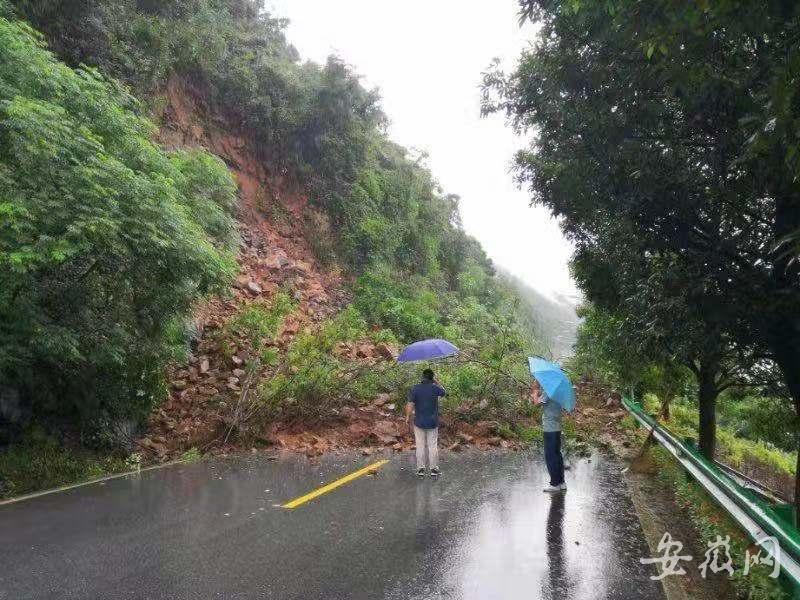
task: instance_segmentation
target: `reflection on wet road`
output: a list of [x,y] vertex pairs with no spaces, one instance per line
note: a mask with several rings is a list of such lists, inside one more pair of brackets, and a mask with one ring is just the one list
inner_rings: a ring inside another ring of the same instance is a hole
[[546,473],[538,455],[468,453],[445,456],[442,480],[418,479],[412,475],[412,456],[393,456],[377,475],[362,477],[291,511],[276,506],[374,461],[345,456],[328,457],[316,466],[294,456],[272,462],[261,456],[169,468],[0,507],[0,600],[27,598],[126,598],[415,599],[513,600],[518,599],[663,598],[660,585],[647,577],[656,572],[638,561],[649,554],[617,465],[599,455],[576,462],[567,474],[568,492],[552,496],[541,493]]

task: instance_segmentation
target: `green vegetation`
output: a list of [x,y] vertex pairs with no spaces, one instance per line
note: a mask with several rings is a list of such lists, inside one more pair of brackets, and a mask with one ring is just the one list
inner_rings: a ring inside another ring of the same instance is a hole
[[[643,399],[649,413],[664,416],[666,425],[681,436],[702,440],[697,377],[690,369],[681,367],[675,363],[644,360],[638,347],[627,342],[636,340],[636,336],[626,337],[625,326],[608,314],[590,308],[583,311],[584,321],[579,333],[575,356],[569,367],[576,377],[586,377]],[[760,395],[775,391],[775,387],[763,386],[731,387],[720,392],[715,403],[715,458],[740,469],[791,499],[793,492],[788,480],[796,474],[796,461],[792,454],[796,449],[795,413],[785,397],[768,397]]]
[[[745,552],[748,548],[754,553],[751,540],[705,491],[700,485],[687,476],[681,465],[664,449],[658,445],[649,445],[642,454],[638,453],[631,466],[632,470],[654,474],[658,489],[666,493],[676,504],[696,533],[698,542],[694,552],[693,568],[697,568],[705,558],[706,543],[716,540],[717,536],[730,536],[730,554],[733,564],[734,574],[730,581],[738,598],[778,599],[789,597],[782,585],[784,580],[768,577],[773,568],[762,565],[752,566],[748,575],[744,576],[744,564]],[[792,468],[790,455],[776,451],[768,444],[735,437],[722,426],[719,431],[720,450],[726,460],[738,467],[744,466],[733,459],[737,452],[740,460],[745,461],[758,457],[775,462],[776,468]],[[697,409],[684,400],[673,404],[671,420],[665,425],[679,437],[697,439],[698,420]],[[626,415],[619,424],[630,444],[635,448],[642,447],[649,432],[640,426],[631,415]],[[643,402],[645,409],[653,415],[660,409],[660,401],[654,394],[647,394]],[[685,543],[690,541],[677,536],[673,530],[673,536]]]
[[307,329],[299,333],[291,343],[284,358],[275,374],[263,380],[258,389],[258,409],[262,417],[268,419],[302,417],[313,419],[323,419],[332,414],[331,410],[348,401],[362,401],[374,399],[376,394],[382,390],[377,382],[378,374],[374,369],[350,365],[333,354],[335,347],[342,342],[362,340],[368,337],[366,324],[356,310],[350,307],[324,323],[317,329]]
[[[538,21],[541,34],[509,75],[494,67],[484,74],[484,111],[505,113],[519,132],[535,131],[530,147],[516,154],[517,179],[530,188],[533,199],[552,210],[575,245],[573,272],[587,300],[576,370],[605,374],[616,386],[657,393],[666,411],[673,397],[695,396],[700,450],[709,458],[716,454],[718,408],[731,393],[741,398],[744,390],[778,405],[793,403],[794,418],[785,420],[778,438],[797,440],[800,405],[800,266],[795,249],[800,233],[798,90],[800,4],[781,2],[680,2],[675,0],[588,2],[581,0],[520,0],[521,17]],[[794,496],[800,514],[800,479]]]
[[[143,96],[157,99],[159,87],[173,74],[193,79],[221,111],[253,133],[264,154],[285,164],[312,192],[312,199],[329,216],[331,228],[337,232],[322,255],[335,250],[343,263],[361,274],[377,271],[379,279],[388,272],[397,283],[414,274],[432,292],[473,289],[482,301],[491,285],[491,266],[477,242],[466,236],[459,225],[457,197],[443,194],[419,157],[410,158],[406,150],[389,141],[383,132],[384,121],[376,92],[365,90],[347,66],[333,57],[324,65],[300,64],[296,53],[282,34],[286,23],[261,11],[259,3],[248,0],[193,0],[190,4],[173,0],[157,3],[122,0],[76,6],[70,3],[21,0],[14,3],[16,10],[43,31],[58,53],[70,64],[89,63],[133,86]],[[418,322],[397,324],[410,335],[431,324],[430,301],[413,297],[413,306],[383,307],[397,319]]]
[[4,474],[0,480],[0,499],[96,478],[107,474],[126,471],[132,467],[122,454],[98,454],[82,448],[70,448],[37,428],[32,428],[21,441],[8,449],[0,452],[0,473]]
[[172,76],[187,78],[202,91],[214,108],[254,136],[255,141],[272,163],[282,163],[316,192],[316,196],[325,204],[337,195],[347,195],[369,152],[369,139],[383,122],[376,92],[364,90],[345,64],[333,57],[323,66],[299,63],[297,51],[284,39],[285,20],[273,18],[262,10],[261,2],[250,0],[106,0],[102,2],[80,2],[41,0],[14,0],[16,11],[44,34],[56,53],[72,67],[87,63],[131,86],[139,96],[157,101],[159,91]]
[[[468,361],[447,363],[439,374],[450,392],[444,409],[472,419],[493,417],[507,424],[504,433],[530,439],[536,434],[518,419],[532,413],[520,397],[528,381],[525,356],[545,352],[527,305],[509,283],[500,282],[482,248],[461,229],[457,198],[441,190],[423,160],[388,140],[377,92],[365,89],[349,67],[333,56],[323,65],[302,62],[284,36],[285,22],[262,11],[259,2],[248,0],[110,0],[102,2],[0,0],[0,400],[24,415],[12,428],[0,422],[0,444],[22,437],[27,426],[73,432],[83,445],[106,450],[130,446],[149,411],[166,396],[165,365],[184,356],[191,336],[187,318],[194,303],[211,294],[224,293],[236,269],[235,184],[222,161],[202,151],[164,151],[153,140],[158,127],[145,116],[157,111],[169,82],[178,81],[233,130],[246,132],[262,160],[307,191],[312,203],[306,226],[320,261],[340,267],[354,280],[352,306],[323,324],[300,332],[284,352],[274,338],[296,302],[281,292],[269,303],[249,302],[214,334],[229,357],[244,346],[252,350],[242,388],[249,405],[235,407],[234,424],[245,418],[326,418],[345,402],[371,400],[377,393],[400,390],[418,375],[395,365],[365,371],[336,356],[337,343],[363,341],[402,343],[430,336],[444,336],[463,348]],[[15,491],[86,476],[97,464],[87,457],[53,475],[15,486]]]
[[[168,77],[178,74],[198,81],[221,111],[253,131],[262,150],[287,166],[305,184],[337,232],[319,254],[335,254],[358,275],[355,304],[370,324],[386,327],[400,340],[453,332],[452,319],[486,318],[501,303],[484,253],[458,226],[457,199],[441,194],[427,169],[385,138],[376,94],[363,89],[348,68],[335,58],[323,66],[301,64],[283,36],[284,23],[259,12],[254,2],[198,0],[190,7],[178,2],[146,3],[122,0],[101,5],[19,1],[13,10],[43,30],[55,50],[75,69],[58,62],[44,49],[40,37],[4,8],[0,31],[0,94],[2,149],[0,153],[1,249],[0,373],[36,416],[56,415],[90,432],[120,419],[140,420],[163,395],[163,364],[186,342],[181,322],[194,298],[218,290],[232,274],[233,206],[236,188],[220,160],[198,151],[166,153],[149,141],[153,130],[134,97],[105,75],[116,76],[153,100]],[[290,306],[268,311],[254,304],[232,319],[230,335],[269,339]],[[264,347],[264,362],[276,362],[274,350]]]
[[[287,418],[303,416],[321,419],[330,414],[332,409],[346,403],[371,401],[380,393],[390,393],[400,407],[405,399],[404,392],[419,376],[419,367],[387,363],[366,367],[351,363],[337,356],[337,348],[342,344],[396,342],[393,330],[370,328],[359,310],[353,305],[317,327],[306,328],[295,337],[272,376],[264,378],[258,389],[263,417],[272,418]],[[524,358],[526,346],[506,316],[505,324],[497,314],[491,315],[483,308],[480,317],[497,321],[475,319],[464,306],[460,306],[458,315],[450,318],[447,326],[433,322],[436,326],[467,349],[468,355],[461,359],[444,361],[433,365],[440,380],[449,392],[442,406],[445,413],[459,411],[460,416],[466,419],[493,416],[510,421],[530,414],[530,406],[520,398],[528,382]],[[465,322],[471,315],[474,322]],[[486,399],[479,408],[477,402]]]
[[[748,574],[744,575],[744,561],[747,549],[751,547],[750,540],[727,515],[721,514],[714,500],[698,485],[687,478],[681,468],[666,451],[660,448],[652,448],[649,453],[657,466],[658,478],[672,491],[679,506],[685,511],[703,543],[716,540],[718,535],[723,538],[730,537],[730,556],[733,562],[734,574],[731,581],[738,597],[762,600],[779,600],[787,597],[778,580],[769,577],[772,568],[762,565],[753,566]],[[703,561],[705,556],[695,556],[695,566]]]
[[199,450],[195,446],[186,451],[181,455],[181,461],[186,463],[190,463],[199,461],[203,457]]
[[[720,425],[717,430],[717,434],[719,457],[735,468],[741,468],[747,463],[759,463],[774,472],[794,476],[795,466],[792,454],[777,447],[767,439],[746,437],[736,434],[740,433],[724,424],[729,421],[730,413],[744,410],[732,401],[723,403],[723,406],[731,405],[730,410],[723,409],[720,415]],[[698,427],[698,416],[696,407],[689,402],[684,400],[671,403],[670,420],[666,424],[670,430],[679,436],[697,439]],[[660,409],[660,401],[654,394],[647,394],[643,403],[646,410],[652,414],[657,414]],[[766,430],[766,437],[770,437],[772,431]]]
[[537,291],[518,278],[499,269],[498,276],[502,284],[520,299],[520,315],[526,322],[526,327],[535,332],[543,348],[542,356],[562,360],[572,356],[576,341],[579,318],[576,312],[576,300],[557,296],[552,299]]
[[795,439],[787,429],[786,424],[791,422],[794,416],[792,409],[788,402],[780,402],[774,398],[768,398],[750,395],[736,396],[730,394],[721,404],[720,425],[734,432],[738,436],[768,443],[787,452],[792,452],[795,447]]
[[20,396],[36,415],[49,414],[77,423],[89,430],[109,421],[142,416],[163,396],[163,365],[176,343],[176,326],[196,297],[218,290],[234,272],[232,207],[236,188],[221,160],[197,151],[166,153],[150,141],[153,126],[138,114],[137,102],[117,84],[88,67],[74,70],[61,63],[42,47],[41,37],[21,22],[0,19],[0,264],[0,382]]
[[253,345],[261,344],[272,341],[285,317],[296,308],[296,304],[286,292],[282,291],[275,294],[268,304],[255,303],[244,305],[227,323],[223,338],[234,336],[246,339]]

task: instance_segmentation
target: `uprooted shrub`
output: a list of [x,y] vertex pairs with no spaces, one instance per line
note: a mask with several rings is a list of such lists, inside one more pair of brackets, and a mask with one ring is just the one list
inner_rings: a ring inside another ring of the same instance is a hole
[[253,348],[257,349],[272,342],[284,318],[296,308],[296,302],[284,291],[280,291],[266,303],[254,303],[242,306],[226,325],[224,339],[234,338],[246,342]]
[[331,416],[332,410],[346,403],[355,403],[371,399],[386,389],[383,374],[388,370],[397,368],[394,364],[369,365],[338,358],[335,353],[337,344],[368,339],[384,341],[390,340],[394,337],[384,331],[369,331],[364,320],[356,309],[352,305],[316,328],[307,328],[299,333],[289,347],[278,371],[259,385],[257,396],[258,407],[256,413],[263,419],[270,420],[278,418],[289,419],[301,417],[309,420],[322,419]]
[[[391,331],[370,329],[355,306],[351,306],[316,328],[308,328],[300,332],[289,347],[279,367],[262,380],[258,387],[253,414],[264,420],[303,418],[307,420],[323,420],[334,415],[340,406],[372,401],[379,393],[390,393],[399,408],[404,403],[409,387],[418,380],[422,368],[429,365],[400,365],[394,361],[362,362],[341,357],[337,351],[342,343],[373,342],[396,342]],[[454,307],[448,330],[454,340],[461,344],[465,351],[461,358],[431,364],[449,394],[441,404],[442,412],[470,420],[493,418],[511,422],[530,415],[530,409],[523,396],[527,387],[524,344],[512,325],[498,314],[491,315],[474,304]]]

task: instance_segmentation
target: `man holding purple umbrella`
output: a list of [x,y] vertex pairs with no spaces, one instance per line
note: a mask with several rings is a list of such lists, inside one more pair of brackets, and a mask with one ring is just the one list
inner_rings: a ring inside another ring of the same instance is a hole
[[[410,424],[412,412],[414,413],[414,429],[416,448],[417,475],[423,478],[428,467],[433,478],[441,474],[438,462],[438,450],[439,398],[445,396],[446,392],[436,380],[432,369],[424,369],[423,380],[411,389],[405,409],[406,421]],[[458,354],[458,348],[446,340],[436,338],[423,340],[413,343],[403,349],[398,357],[398,362],[419,362],[444,358]]]
[[414,413],[414,431],[416,447],[416,461],[418,477],[424,477],[428,468],[432,478],[441,475],[438,459],[439,398],[445,396],[446,392],[436,380],[432,369],[424,369],[423,374],[423,379],[410,390],[407,403],[405,407],[406,421],[410,424],[412,412]]

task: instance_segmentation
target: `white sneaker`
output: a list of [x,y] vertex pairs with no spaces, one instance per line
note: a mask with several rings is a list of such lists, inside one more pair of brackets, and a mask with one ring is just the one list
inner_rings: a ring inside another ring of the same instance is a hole
[[543,492],[548,493],[553,493],[561,491],[561,486],[555,486],[549,485],[544,488],[543,487]]

